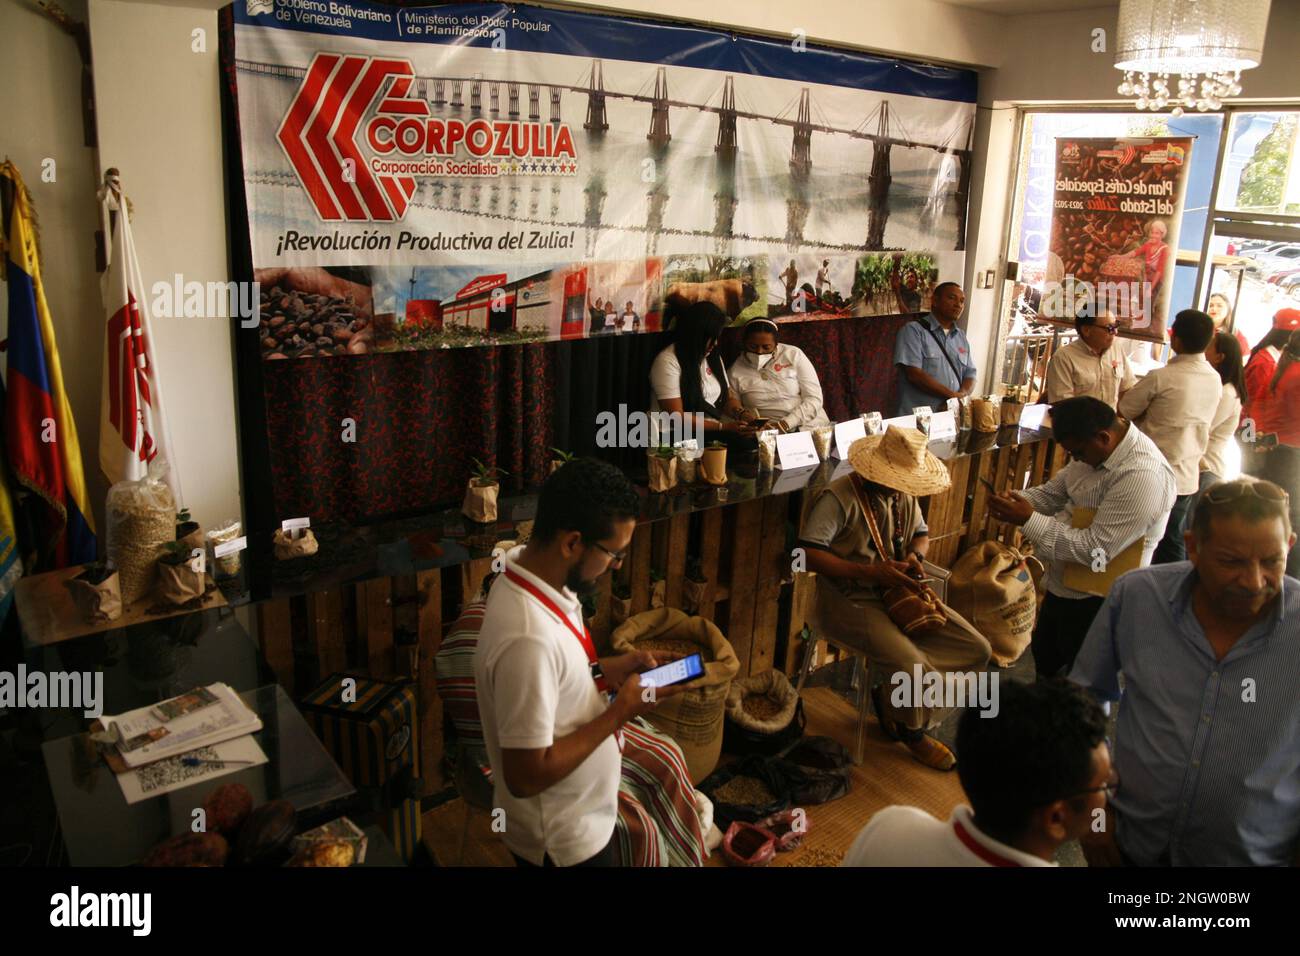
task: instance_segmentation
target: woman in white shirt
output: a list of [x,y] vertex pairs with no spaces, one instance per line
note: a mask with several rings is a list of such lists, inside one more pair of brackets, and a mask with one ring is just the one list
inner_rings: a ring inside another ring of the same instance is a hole
[[743,331],[743,351],[730,368],[731,381],[744,408],[755,411],[757,418],[768,420],[784,433],[831,425],[823,407],[823,394],[815,368],[801,349],[791,345],[777,343],[777,323],[763,317],[748,321]]
[[[1242,352],[1239,342],[1233,334],[1219,330],[1215,334],[1205,353],[1206,360],[1218,371],[1223,383],[1223,392],[1211,423],[1207,449],[1200,462],[1198,495],[1212,484],[1229,478],[1226,454],[1239,423],[1245,391]],[[1195,505],[1194,501],[1189,511],[1187,527],[1191,527],[1191,515]]]
[[[757,447],[755,432],[750,423],[758,416],[742,408],[735,391],[731,388],[721,357],[716,348],[721,333],[729,321],[725,313],[711,302],[697,302],[679,315],[675,322],[673,343],[657,355],[650,368],[651,412],[666,412],[704,415],[704,442],[720,441],[734,448],[751,450]],[[660,430],[656,441],[669,445],[673,439]],[[652,414],[652,422],[659,417]]]

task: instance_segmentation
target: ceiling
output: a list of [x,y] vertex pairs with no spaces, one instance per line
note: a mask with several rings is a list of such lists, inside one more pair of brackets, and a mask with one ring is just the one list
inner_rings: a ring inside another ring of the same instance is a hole
[[1059,0],[940,0],[946,4],[998,15],[1011,15],[1056,12],[1094,8],[1118,7],[1118,0]]

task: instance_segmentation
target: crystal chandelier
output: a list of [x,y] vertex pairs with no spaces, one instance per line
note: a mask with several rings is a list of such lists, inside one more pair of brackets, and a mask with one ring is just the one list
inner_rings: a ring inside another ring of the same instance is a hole
[[1260,65],[1270,5],[1269,0],[1120,0],[1115,68],[1126,72],[1117,92],[1124,97],[1136,96],[1136,109],[1160,111],[1172,105],[1172,116],[1182,116],[1184,109],[1219,110],[1225,97],[1241,94],[1240,71]]

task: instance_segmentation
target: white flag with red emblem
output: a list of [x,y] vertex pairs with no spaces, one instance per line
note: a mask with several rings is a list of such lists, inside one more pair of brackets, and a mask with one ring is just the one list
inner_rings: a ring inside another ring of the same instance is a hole
[[178,467],[164,412],[147,303],[127,214],[119,192],[109,189],[104,197],[104,219],[112,221],[108,268],[101,281],[107,319],[105,360],[103,366],[99,455],[101,468],[111,482],[142,479],[156,460],[167,465],[166,478],[178,507],[183,504]]

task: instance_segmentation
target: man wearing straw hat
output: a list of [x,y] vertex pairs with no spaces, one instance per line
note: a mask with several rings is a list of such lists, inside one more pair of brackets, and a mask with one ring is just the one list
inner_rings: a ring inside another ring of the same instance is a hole
[[[909,637],[893,622],[882,601],[884,591],[899,586],[921,590],[922,563],[928,547],[928,533],[917,497],[947,491],[951,482],[944,464],[927,449],[927,439],[919,430],[891,427],[883,434],[854,441],[848,456],[855,472],[832,482],[817,498],[803,525],[800,542],[806,549],[808,570],[818,574],[815,625],[835,641],[860,650],[897,687],[896,675],[905,674],[909,682],[919,675],[982,671],[992,653],[988,641],[965,620],[948,608],[948,620],[937,630]],[[897,706],[878,690],[871,695],[884,732],[905,744],[917,760],[937,770],[953,770],[957,764],[951,750],[925,732],[943,719],[953,706]],[[870,508],[887,555],[878,554],[865,509]],[[922,699],[914,692],[912,702]]]

